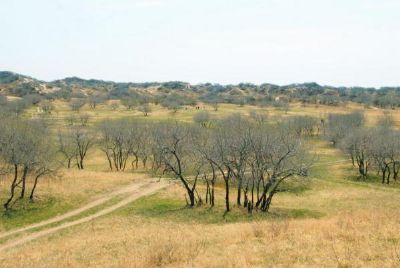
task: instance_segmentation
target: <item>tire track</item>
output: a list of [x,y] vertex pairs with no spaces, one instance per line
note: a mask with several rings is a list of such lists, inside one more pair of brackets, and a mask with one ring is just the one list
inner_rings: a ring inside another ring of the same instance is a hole
[[58,226],[38,231],[27,235],[4,243],[0,245],[0,252],[14,247],[31,241],[36,239],[56,232],[82,223],[88,222],[102,216],[110,213],[128,204],[141,197],[151,194],[168,186],[168,183],[164,182],[151,182],[147,183],[133,185],[114,192],[112,196],[108,198],[108,196],[95,201],[81,208],[45,221],[3,234],[3,237],[22,232],[35,228],[64,220],[85,211],[94,206],[101,204],[119,194],[127,193],[131,192],[131,194],[116,204],[101,210],[91,215],[69,222],[64,223]]

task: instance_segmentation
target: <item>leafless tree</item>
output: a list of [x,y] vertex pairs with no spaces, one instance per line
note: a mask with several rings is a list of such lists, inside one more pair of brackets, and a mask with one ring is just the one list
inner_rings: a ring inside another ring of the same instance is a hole
[[[200,174],[200,170],[203,165],[196,152],[192,146],[196,131],[192,127],[175,122],[174,123],[168,122],[170,123],[163,123],[158,125],[155,134],[155,139],[156,145],[159,151],[164,168],[164,172],[172,173],[175,177],[181,181],[186,191],[189,198],[188,205],[192,207],[199,201],[196,197],[196,191],[197,181]],[[190,179],[190,173],[195,172],[194,179]]]
[[378,170],[378,174],[381,173],[382,179],[382,183],[386,183],[389,184],[391,177],[396,180],[398,175],[399,170],[400,156],[400,136],[398,132],[393,130],[388,130],[385,128],[378,128],[371,131],[373,134],[373,141],[371,145],[371,153]]
[[283,181],[295,176],[307,176],[308,161],[306,151],[302,140],[298,138],[296,134],[289,131],[287,128],[278,126],[276,129],[264,129],[256,130],[252,140],[253,155],[250,159],[251,163],[253,185],[256,184],[259,191],[259,195],[254,206],[262,211],[267,212],[274,196],[277,192],[278,188]]
[[395,122],[393,116],[393,115],[386,111],[385,111],[383,115],[378,118],[377,125],[378,127],[389,130],[394,128]]
[[82,113],[80,114],[74,115],[70,115],[65,118],[66,123],[70,126],[76,125],[77,126],[87,126],[88,122],[89,124],[90,116],[86,113]]
[[217,124],[216,128],[213,131],[209,133],[210,137],[206,139],[203,139],[203,143],[201,143],[196,146],[198,151],[200,152],[203,158],[207,161],[213,172],[213,180],[216,181],[216,172],[221,176],[224,182],[225,188],[225,211],[228,212],[230,211],[230,183],[232,176],[232,172],[231,168],[230,163],[227,156],[227,148],[229,137],[230,131],[225,128],[223,124]]
[[72,111],[79,112],[81,109],[86,103],[87,102],[83,99],[73,99],[69,104]]
[[368,175],[369,168],[373,160],[372,157],[373,157],[372,146],[375,141],[376,141],[374,136],[368,129],[364,128],[358,128],[349,130],[347,136],[340,141],[340,147],[351,157],[353,165],[357,165],[359,173],[362,179],[366,179]]
[[79,169],[84,169],[84,159],[86,158],[88,151],[92,148],[95,143],[95,135],[91,130],[86,127],[82,126],[73,126],[58,133],[58,151],[63,155],[67,162],[67,167],[70,168],[72,163],[72,160],[75,159],[76,165]]
[[70,133],[72,136],[72,138],[76,147],[76,154],[75,156],[78,169],[84,169],[84,160],[87,156],[87,152],[91,149],[95,142],[95,138],[93,133],[88,129],[87,128],[78,126],[79,127],[74,127],[72,128]]
[[230,134],[227,138],[226,145],[226,156],[227,161],[226,163],[231,171],[233,176],[237,183],[237,205],[240,206],[241,204],[241,200],[244,180],[247,169],[247,160],[250,154],[249,147],[253,130],[255,128],[248,120],[244,118],[239,114],[235,114],[226,118],[220,122],[220,127],[222,127],[230,132]]
[[214,111],[218,111],[219,107],[219,103],[216,101],[211,104],[214,110]]
[[39,178],[49,172],[54,168],[54,155],[52,155],[51,143],[49,139],[46,125],[41,121],[37,121],[14,118],[9,118],[2,122],[0,129],[0,154],[2,161],[7,164],[13,177],[10,189],[10,193],[9,197],[3,205],[6,210],[9,210],[11,203],[15,198],[17,187],[20,187],[20,199],[24,199],[27,188],[27,180],[30,175],[34,176],[34,184],[29,198],[33,200],[34,194]]
[[105,98],[102,96],[97,95],[93,95],[93,96],[88,97],[88,103],[90,108],[92,109],[96,109],[97,106],[105,101]]
[[319,126],[318,121],[319,120],[310,116],[293,116],[295,117],[290,117],[285,123],[291,130],[289,131],[294,131],[299,137],[302,136],[312,136],[318,133]]
[[340,140],[346,136],[348,130],[353,129],[360,127],[364,125],[364,117],[363,113],[357,111],[349,114],[329,114],[325,132],[328,139],[330,141],[335,145],[340,142]]
[[135,144],[140,142],[132,136],[136,126],[127,120],[122,119],[122,120],[109,121],[105,121],[100,124],[98,128],[101,135],[100,142],[100,146],[101,150],[105,153],[111,170],[121,171],[125,170],[127,161],[130,155],[132,154]]
[[133,110],[139,103],[138,99],[133,97],[129,97],[131,98],[125,98],[121,100],[121,104],[125,106],[128,110]]
[[70,131],[59,131],[57,135],[57,141],[58,151],[63,157],[65,159],[67,168],[71,168],[72,161],[75,159],[77,152],[76,146]]
[[47,100],[43,100],[45,101],[41,101],[40,106],[41,110],[45,113],[47,114],[51,114],[54,110],[55,108],[52,102],[51,102]]
[[149,104],[145,103],[147,104],[144,104],[138,107],[138,110],[143,113],[144,116],[148,116],[152,111],[152,110]]

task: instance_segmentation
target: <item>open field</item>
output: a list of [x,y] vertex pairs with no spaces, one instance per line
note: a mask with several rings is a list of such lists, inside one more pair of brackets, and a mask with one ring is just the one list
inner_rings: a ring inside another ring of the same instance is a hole
[[[355,110],[359,110],[365,113],[368,125],[374,125],[378,117],[383,115],[386,112],[392,114],[398,128],[400,125],[400,112],[398,109],[394,110],[390,109],[380,109],[373,107],[367,108],[362,105],[353,103],[349,103],[345,105],[334,106],[316,105],[309,104],[291,103],[288,111],[272,107],[262,107],[246,105],[242,106],[230,104],[218,104],[218,111],[214,111],[213,107],[206,104],[199,104],[200,111],[205,110],[209,112],[214,118],[220,118],[235,113],[239,113],[247,116],[252,111],[257,111],[264,112],[270,116],[275,117],[286,117],[298,115],[307,115],[319,118],[325,117],[330,113],[348,113]],[[159,105],[151,105],[151,111],[149,118],[144,118],[143,114],[136,110],[127,110],[125,106],[119,105],[117,109],[113,110],[109,104],[101,104],[95,109],[90,109],[87,104],[80,111],[80,113],[89,115],[91,119],[90,122],[93,123],[106,119],[131,118],[136,118],[157,121],[161,121],[169,118],[187,122],[191,122],[193,117],[198,111],[194,107],[188,106],[175,113],[164,108]],[[65,119],[71,116],[71,110],[67,102],[57,100],[54,103],[56,110],[50,118],[54,120],[56,125],[64,123]],[[37,117],[38,113],[37,109],[33,108],[27,112],[27,116],[33,117]],[[110,103],[119,103],[119,101],[115,100]]]
[[[179,183],[172,183],[166,188],[131,201],[116,209],[87,221],[83,219],[114,206],[126,197],[107,195],[117,189],[146,182],[152,177],[141,168],[137,171],[113,172],[108,171],[106,158],[98,148],[90,151],[85,170],[61,169],[56,178],[43,178],[38,187],[36,203],[16,203],[15,209],[1,216],[0,233],[0,267],[213,267],[320,266],[333,267],[395,267],[400,265],[400,215],[397,210],[400,199],[400,188],[397,181],[384,186],[373,176],[366,181],[357,180],[357,174],[347,156],[327,142],[315,137],[309,141],[317,160],[311,168],[309,177],[294,179],[282,185],[282,192],[276,195],[269,212],[250,215],[232,203],[232,211],[224,215],[223,186],[216,184],[216,206],[211,209],[206,206],[185,208],[184,191]],[[319,118],[324,117],[329,113],[346,113],[356,110],[363,110],[369,127],[376,124],[377,118],[385,113],[380,109],[366,109],[353,103],[343,107],[305,106],[294,103],[287,112],[275,109],[221,104],[217,112],[207,105],[203,107],[218,119],[236,112],[247,116],[252,109],[265,112],[272,123],[285,116],[308,115]],[[104,119],[130,117],[159,121],[167,118],[190,122],[197,111],[192,106],[175,113],[153,105],[151,115],[147,117],[136,111],[127,111],[122,106],[114,111],[104,104],[93,110],[85,106],[80,113],[90,114],[89,124],[94,124]],[[2,235],[18,228],[52,218],[105,197],[111,197],[103,202],[68,218],[3,238]],[[56,111],[47,116],[54,131],[63,126],[71,112],[65,102],[55,101]],[[2,204],[9,182],[1,180],[0,200]],[[400,127],[400,111],[390,110],[396,125]],[[2,250],[2,246],[25,238],[27,242]],[[69,224],[70,228],[61,228],[54,232],[44,233],[48,229]],[[37,117],[37,111],[30,109],[25,116]],[[27,238],[41,232],[45,234],[31,240]],[[204,194],[205,188],[201,184],[199,191]],[[81,219],[81,224],[70,224]]]
[[248,1],[212,0],[195,1],[173,0],[40,0],[0,0],[0,268],[156,268],[233,268],[296,267],[373,268],[400,267],[400,0],[317,1],[271,0]]

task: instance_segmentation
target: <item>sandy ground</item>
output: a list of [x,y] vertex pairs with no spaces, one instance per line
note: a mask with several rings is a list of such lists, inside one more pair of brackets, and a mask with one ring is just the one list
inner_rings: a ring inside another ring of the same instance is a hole
[[44,236],[82,223],[88,222],[102,216],[112,212],[122,207],[139,198],[157,191],[168,186],[168,183],[164,181],[157,181],[153,179],[143,183],[135,183],[110,193],[80,208],[44,221],[18,229],[7,232],[0,235],[0,238],[4,238],[8,236],[27,231],[40,227],[60,222],[84,212],[92,208],[102,204],[115,197],[127,194],[128,196],[120,201],[118,203],[100,210],[91,215],[53,227],[46,228],[35,232],[32,232],[22,237],[10,240],[0,245],[0,252]]

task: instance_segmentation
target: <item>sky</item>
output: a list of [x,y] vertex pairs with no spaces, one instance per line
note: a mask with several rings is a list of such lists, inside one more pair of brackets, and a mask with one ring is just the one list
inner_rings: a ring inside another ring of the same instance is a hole
[[186,81],[194,84],[208,82],[224,84],[235,84],[240,82],[284,84],[310,82],[336,86],[400,86],[400,1],[395,0],[196,0],[0,0],[0,69],[24,74],[46,81],[72,76],[125,82],[164,81]]

